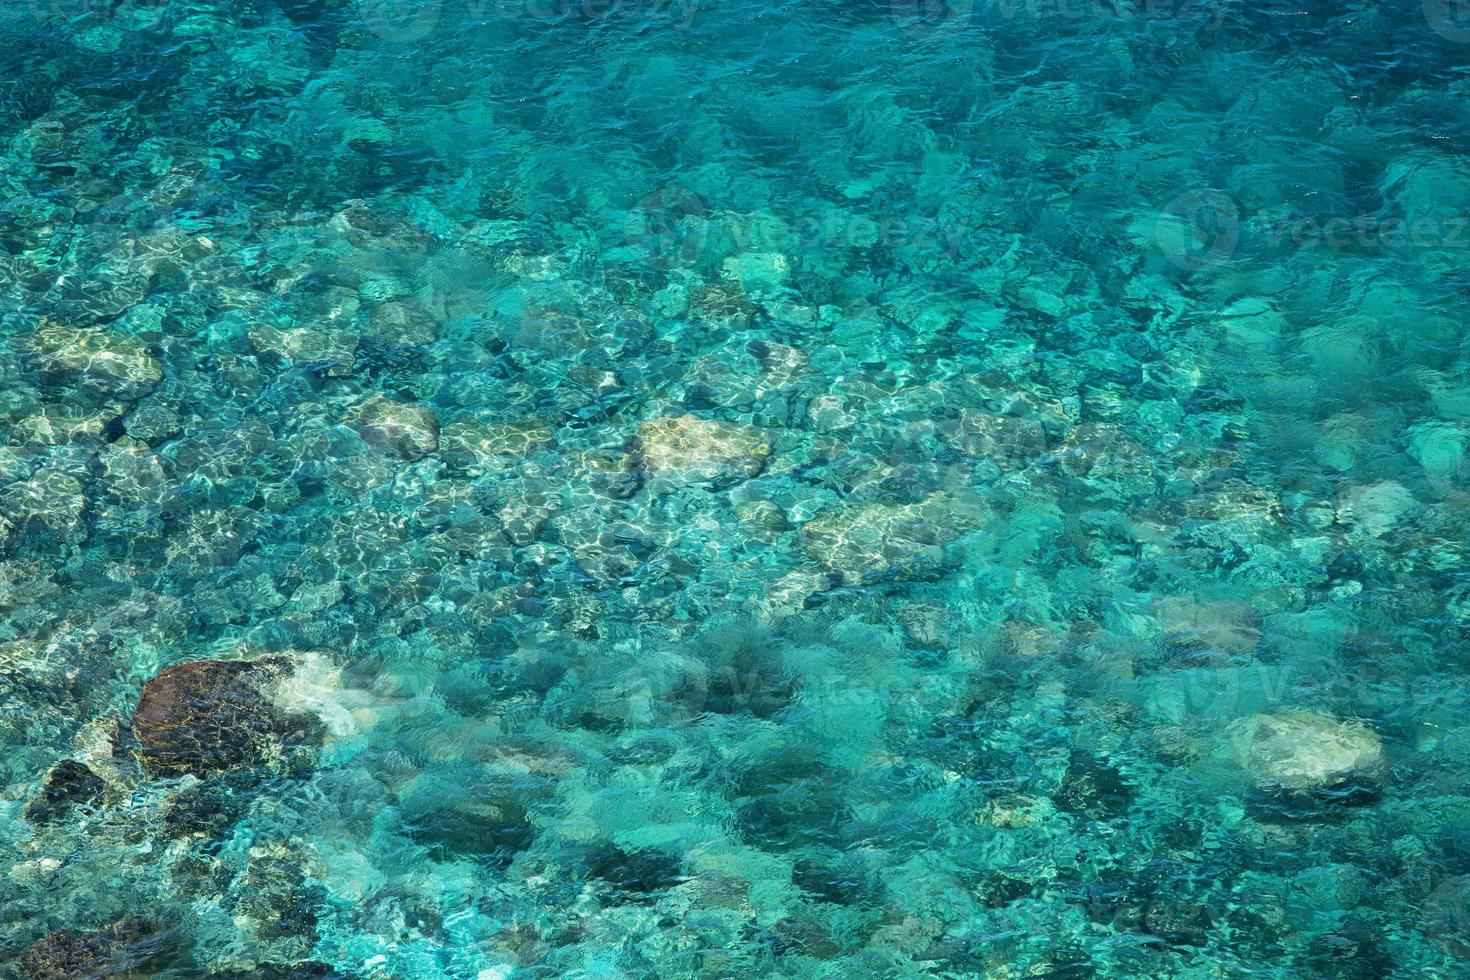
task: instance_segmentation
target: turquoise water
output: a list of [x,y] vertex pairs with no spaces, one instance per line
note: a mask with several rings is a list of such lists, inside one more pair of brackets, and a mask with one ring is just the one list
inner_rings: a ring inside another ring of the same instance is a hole
[[0,961],[21,976],[476,978],[589,977],[1453,977],[1470,975],[1470,509],[1470,274],[1470,21],[1454,4],[824,0],[34,1],[0,7],[0,695]]

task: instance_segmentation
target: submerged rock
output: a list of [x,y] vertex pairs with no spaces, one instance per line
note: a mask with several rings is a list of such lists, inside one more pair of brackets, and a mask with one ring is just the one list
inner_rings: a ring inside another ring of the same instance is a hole
[[437,451],[439,446],[439,422],[432,410],[419,405],[397,401],[381,396],[372,396],[361,402],[348,412],[347,418],[365,442],[381,448],[409,461],[416,460]]
[[986,457],[1011,466],[1024,465],[1034,461],[1047,450],[1046,432],[1040,422],[1032,419],[1010,417],[967,409],[961,411],[957,417],[940,423],[938,430],[940,438],[951,448],[964,455]]
[[74,328],[44,320],[27,340],[26,345],[38,370],[119,398],[130,399],[139,397],[151,391],[163,378],[163,365],[148,353],[145,346],[134,338],[98,330]]
[[355,364],[359,339],[355,333],[334,328],[299,327],[291,329],[280,329],[266,323],[256,323],[249,329],[249,339],[257,352],[298,363],[320,365],[321,373],[329,377],[349,377]]
[[312,727],[302,716],[289,714],[276,706],[270,689],[281,674],[275,666],[247,661],[198,660],[168,667],[145,685],[131,725],[142,763],[156,775],[205,774],[264,763],[277,756],[288,743],[302,739]]
[[1226,732],[1238,760],[1255,786],[1269,790],[1303,791],[1336,785],[1355,777],[1371,776],[1384,762],[1381,740],[1371,728],[1356,720],[1342,720],[1307,711],[1288,710],[1271,714],[1259,714],[1235,722]]
[[416,780],[403,799],[399,811],[406,835],[441,859],[464,855],[502,868],[535,841],[536,832],[530,818],[535,803],[546,791],[541,778],[497,771],[488,766],[468,766],[453,772],[427,774]]
[[55,764],[47,774],[39,795],[25,808],[25,818],[34,824],[48,824],[61,820],[70,814],[75,807],[93,803],[102,796],[106,783],[84,764],[67,758]]
[[1219,650],[1234,653],[1244,653],[1255,649],[1261,639],[1261,614],[1246,603],[1202,600],[1196,596],[1167,597],[1155,603],[1155,612],[1167,640],[1182,647]]
[[932,573],[943,563],[943,546],[978,522],[972,506],[943,494],[935,494],[923,501],[906,505],[868,504],[823,513],[800,527],[803,547],[807,554],[841,577],[848,584],[862,584],[890,577],[912,577]]
[[652,476],[690,483],[726,484],[756,476],[763,470],[772,452],[771,440],[763,431],[750,426],[703,419],[691,415],[649,420],[639,426],[634,442],[634,448],[644,471]]
[[1388,480],[1369,485],[1347,488],[1339,495],[1336,505],[1336,518],[1342,524],[1355,526],[1371,537],[1381,537],[1393,528],[1418,505],[1412,492],[1401,484]]
[[32,530],[45,535],[53,535],[67,542],[78,542],[85,536],[87,500],[84,486],[77,476],[60,467],[51,466],[38,469],[29,480],[14,483],[0,490],[0,511],[17,528]]
[[95,978],[129,977],[153,975],[150,965],[160,958],[168,945],[168,933],[152,921],[139,917],[127,917],[90,933],[67,929],[53,932],[29,947],[19,958],[20,973],[31,980],[91,980]]
[[1017,792],[1007,792],[988,800],[978,811],[976,815],[982,823],[1002,829],[1019,829],[1042,823],[1051,817],[1057,807],[1048,798],[1032,796]]
[[553,444],[553,429],[543,420],[534,416],[487,423],[460,420],[445,425],[440,436],[446,458],[456,465],[473,472],[483,472],[511,466],[528,456]]

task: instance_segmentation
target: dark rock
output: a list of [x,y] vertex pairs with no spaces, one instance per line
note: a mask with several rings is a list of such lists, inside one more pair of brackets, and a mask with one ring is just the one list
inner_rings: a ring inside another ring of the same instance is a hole
[[635,900],[647,900],[652,896],[680,884],[684,880],[679,859],[665,852],[652,849],[628,851],[609,843],[597,848],[588,858],[588,869],[591,876],[605,881],[622,896]]
[[467,767],[450,773],[423,777],[403,801],[400,810],[407,836],[430,849],[438,859],[467,855],[495,866],[505,866],[536,840],[528,812],[544,788],[542,779],[521,778],[491,771],[488,767]]
[[842,955],[843,947],[825,925],[815,918],[795,916],[790,916],[777,921],[771,926],[768,935],[772,950],[778,956],[797,956],[810,957],[820,960],[827,960]]
[[841,843],[844,828],[853,817],[845,796],[845,782],[840,772],[829,767],[819,753],[804,746],[785,746],[762,754],[759,758],[742,763],[729,782],[728,790],[737,802],[737,826],[745,840],[757,846],[779,849],[817,844],[837,845]]
[[1133,800],[1133,789],[1117,768],[1082,750],[1073,750],[1067,770],[1053,799],[1059,809],[1096,818],[1116,817],[1126,813]]
[[231,971],[210,974],[211,980],[350,980],[352,975],[318,961],[305,961],[297,963],[268,963],[260,964],[249,970]]
[[867,883],[857,870],[798,858],[793,867],[792,882],[804,893],[819,901],[845,906],[856,906],[861,904],[867,893]]
[[22,975],[32,980],[76,980],[153,975],[152,966],[157,965],[168,947],[168,933],[149,920],[139,917],[127,917],[93,932],[59,929],[35,943],[21,955],[19,962]]
[[230,787],[213,782],[197,784],[184,789],[172,796],[163,806],[160,813],[161,830],[166,836],[175,838],[201,835],[209,839],[221,839],[239,817],[242,810],[242,803]]
[[75,807],[90,804],[100,798],[105,788],[105,782],[83,763],[68,759],[56,763],[46,775],[40,794],[26,807],[25,818],[33,823],[46,824],[58,821],[68,816]]
[[168,667],[145,685],[131,726],[144,767],[154,775],[205,774],[264,763],[278,753],[284,743],[305,737],[309,726],[300,719],[286,717],[272,704],[266,688],[279,674],[273,666],[245,661],[198,660]]

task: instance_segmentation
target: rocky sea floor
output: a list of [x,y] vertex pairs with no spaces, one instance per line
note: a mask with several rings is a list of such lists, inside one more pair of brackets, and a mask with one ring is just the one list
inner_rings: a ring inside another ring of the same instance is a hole
[[1470,23],[1449,3],[1147,3],[679,0],[33,0],[0,7],[0,969],[18,977],[439,978],[1444,978],[1470,976],[1470,271]]

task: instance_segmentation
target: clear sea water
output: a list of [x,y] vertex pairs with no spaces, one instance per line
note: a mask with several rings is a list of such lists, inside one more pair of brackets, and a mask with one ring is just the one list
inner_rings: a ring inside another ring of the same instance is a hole
[[[0,967],[25,977],[712,978],[1460,977],[1470,975],[1470,342],[1470,14],[1447,0],[1002,0],[14,0],[0,7]],[[168,666],[207,660],[256,663],[245,701],[181,694],[188,722],[157,741],[143,687]],[[158,758],[198,743],[211,761],[170,771]]]

